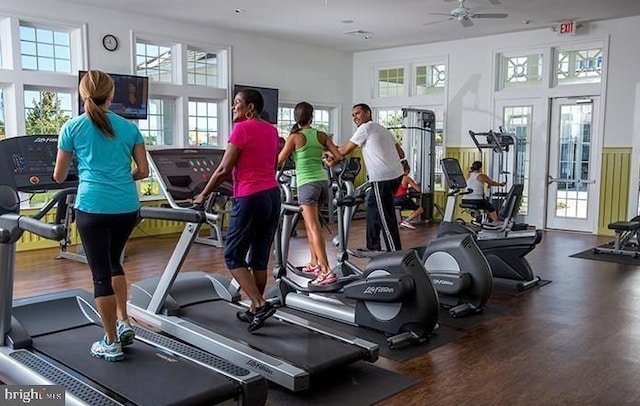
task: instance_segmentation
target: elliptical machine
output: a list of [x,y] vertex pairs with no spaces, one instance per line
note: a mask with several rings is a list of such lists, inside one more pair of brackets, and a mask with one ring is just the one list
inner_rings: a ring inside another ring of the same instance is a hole
[[[469,235],[459,234],[457,235],[440,237],[433,241],[426,247],[416,248],[418,254],[438,295],[440,306],[446,309],[452,318],[481,313],[491,296],[493,284],[491,270],[487,261],[473,238]],[[336,205],[339,209],[338,222],[338,234],[334,239],[334,245],[338,246],[338,266],[334,269],[335,273],[357,278],[361,277],[361,272],[349,259],[349,254],[361,254],[357,251],[353,253],[347,249],[347,244],[353,212],[359,201],[356,190],[351,180],[360,169],[359,160],[352,158],[343,169],[332,170],[332,174],[338,186]],[[283,246],[288,242],[283,241]]]
[[[282,185],[285,200],[282,206],[282,220],[275,237],[275,294],[281,305],[351,325],[380,331],[388,335],[386,343],[392,349],[426,341],[437,327],[439,302],[437,294],[419,257],[415,250],[401,251],[382,254],[371,260],[363,271],[348,261],[346,250],[338,254],[339,266],[335,271],[339,278],[337,283],[327,286],[317,287],[310,284],[311,278],[299,272],[288,261],[288,248],[295,217],[299,216],[300,208],[293,200],[287,185]],[[344,218],[343,207],[352,204],[350,196],[344,196],[345,190],[339,177],[350,165],[342,163],[331,169],[336,178],[338,185],[334,203],[338,211],[337,217],[340,231]],[[340,239],[346,238],[343,230]]]
[[492,294],[493,280],[491,270],[487,260],[471,235],[458,234],[435,238],[428,246],[417,249],[432,282],[437,291],[441,306],[448,310],[449,315],[454,318],[481,313]]

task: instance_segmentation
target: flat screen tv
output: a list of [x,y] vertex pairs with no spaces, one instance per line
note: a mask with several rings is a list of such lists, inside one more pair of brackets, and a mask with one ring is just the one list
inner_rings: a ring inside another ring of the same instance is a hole
[[264,102],[264,107],[261,116],[262,119],[269,122],[273,124],[277,124],[278,114],[278,89],[272,88],[268,88],[244,85],[240,85],[236,84],[234,87],[234,97],[239,91],[243,89],[248,88],[254,89],[260,92],[263,98]]
[[[127,119],[147,119],[148,103],[148,78],[140,76],[117,74],[108,73],[113,80],[115,89],[113,100],[110,107],[111,111]],[[79,98],[79,114],[84,113],[84,103],[80,95]],[[88,71],[79,71],[79,82],[87,72]]]

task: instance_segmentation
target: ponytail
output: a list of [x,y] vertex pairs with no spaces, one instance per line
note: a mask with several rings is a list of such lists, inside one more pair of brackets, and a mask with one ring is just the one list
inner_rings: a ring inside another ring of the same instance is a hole
[[79,91],[84,103],[85,112],[91,121],[103,134],[109,138],[114,138],[115,134],[104,108],[105,104],[109,103],[114,91],[114,86],[113,81],[109,75],[101,71],[89,71],[83,76],[79,86]]

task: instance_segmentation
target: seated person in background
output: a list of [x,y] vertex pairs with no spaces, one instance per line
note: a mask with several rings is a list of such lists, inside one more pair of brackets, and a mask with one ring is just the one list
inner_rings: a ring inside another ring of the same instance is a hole
[[507,182],[497,182],[488,177],[486,174],[482,173],[482,161],[474,161],[471,166],[469,176],[466,181],[468,190],[469,189],[473,191],[466,195],[464,201],[468,203],[472,203],[476,205],[481,209],[487,211],[491,220],[495,223],[500,221],[495,208],[484,196],[484,182],[490,186],[504,186]]
[[415,226],[412,224],[413,220],[417,219],[424,211],[410,196],[411,189],[417,192],[421,192],[421,188],[409,175],[410,171],[410,167],[407,161],[403,159],[402,163],[404,172],[401,183],[396,192],[394,198],[394,205],[401,208],[401,210],[412,210],[409,216],[405,219],[401,221],[400,226],[411,229],[415,229]]

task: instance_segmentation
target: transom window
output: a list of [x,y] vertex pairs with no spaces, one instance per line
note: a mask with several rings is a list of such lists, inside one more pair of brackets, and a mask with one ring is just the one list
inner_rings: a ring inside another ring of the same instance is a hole
[[174,99],[149,99],[148,106],[148,114],[146,120],[138,120],[137,124],[144,139],[146,145],[173,145],[173,139],[174,127],[173,123]]
[[446,65],[442,64],[436,65],[420,65],[415,67],[415,80],[414,95],[423,95],[443,92],[446,81]]
[[138,41],[136,44],[136,71],[139,76],[148,76],[152,81],[172,83],[173,61],[172,48],[168,46]]
[[543,54],[529,54],[531,55],[511,56],[503,56],[502,61],[502,82],[503,88],[512,88],[528,86],[533,86],[541,84],[542,80],[543,58]]
[[566,84],[589,83],[599,83],[602,77],[603,59],[603,49],[599,47],[595,48],[569,51],[558,50],[556,54],[557,56],[557,83],[560,85]]
[[188,142],[189,146],[218,146],[218,103],[207,101],[189,101],[188,105],[189,123]]
[[405,78],[405,68],[390,68],[388,69],[379,69],[377,77],[377,96],[381,97],[404,96],[405,92],[404,88]]
[[187,49],[187,76],[188,84],[195,85],[217,87],[218,85],[218,71],[217,56],[216,54],[192,49]]
[[25,126],[27,135],[57,135],[64,123],[72,117],[72,96],[71,92],[66,92],[33,88],[24,91],[25,109]]
[[33,70],[63,72],[71,73],[71,48],[70,33],[53,29],[33,26],[21,22],[20,29],[20,45],[23,70]]

